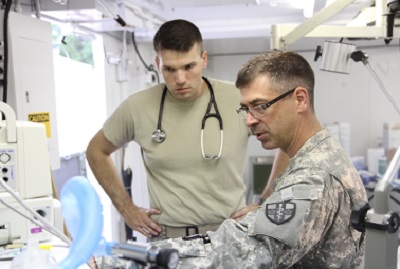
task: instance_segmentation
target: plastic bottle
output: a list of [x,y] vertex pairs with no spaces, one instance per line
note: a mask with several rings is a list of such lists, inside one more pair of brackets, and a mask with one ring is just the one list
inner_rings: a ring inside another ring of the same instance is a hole
[[57,263],[55,259],[48,250],[44,250],[40,249],[38,241],[34,239],[30,239],[28,242],[27,247],[21,251],[21,253],[16,256],[13,260],[11,264],[11,269],[58,269]]
[[387,159],[385,155],[381,155],[383,156],[379,157],[378,164],[378,174],[382,176],[385,174],[387,167]]

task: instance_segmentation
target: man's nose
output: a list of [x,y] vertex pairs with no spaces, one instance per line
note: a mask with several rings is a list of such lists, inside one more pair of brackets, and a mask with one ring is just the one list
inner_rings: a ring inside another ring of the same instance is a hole
[[186,81],[186,72],[183,70],[178,70],[176,73],[176,83],[179,85],[183,85]]
[[259,123],[260,120],[255,118],[254,117],[249,111],[246,116],[246,125],[249,127],[253,126],[254,124]]

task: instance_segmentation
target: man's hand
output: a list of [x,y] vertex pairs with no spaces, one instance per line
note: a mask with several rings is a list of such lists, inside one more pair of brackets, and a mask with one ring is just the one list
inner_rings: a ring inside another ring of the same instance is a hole
[[124,215],[125,222],[129,225],[128,226],[146,236],[147,237],[158,236],[162,230],[160,226],[151,219],[151,216],[155,214],[157,215],[161,214],[161,211],[156,209],[148,209],[137,207],[129,212],[126,211]]
[[252,203],[254,204],[250,204],[231,215],[231,218],[237,221],[238,221],[244,218],[248,213],[257,209],[258,209],[259,206],[258,203]]

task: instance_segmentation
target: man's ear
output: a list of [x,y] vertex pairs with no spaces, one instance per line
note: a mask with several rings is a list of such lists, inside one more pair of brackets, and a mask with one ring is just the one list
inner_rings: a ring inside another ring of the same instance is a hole
[[203,64],[203,68],[205,69],[207,65],[208,61],[207,51],[205,49],[202,54]]
[[155,60],[157,67],[158,71],[161,72],[160,66],[161,64],[160,58],[157,56],[156,56]]
[[298,110],[301,111],[305,111],[309,106],[309,98],[307,89],[303,87],[299,87],[295,90],[294,94],[296,98]]

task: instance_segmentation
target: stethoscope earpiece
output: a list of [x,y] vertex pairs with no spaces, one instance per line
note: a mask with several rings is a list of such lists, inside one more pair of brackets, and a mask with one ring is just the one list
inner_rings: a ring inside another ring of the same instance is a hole
[[156,130],[156,131],[152,133],[152,139],[156,142],[161,143],[165,140],[166,136],[165,132],[163,130],[160,129]]

